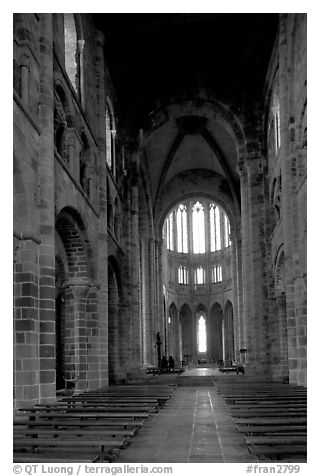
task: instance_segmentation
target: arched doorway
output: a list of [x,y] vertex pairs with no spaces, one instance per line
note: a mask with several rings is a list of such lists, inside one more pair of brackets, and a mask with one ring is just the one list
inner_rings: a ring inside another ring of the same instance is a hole
[[205,308],[201,303],[196,307],[195,314],[196,340],[196,354],[198,363],[207,363],[208,357],[208,323],[207,312]]
[[86,309],[86,303],[92,277],[92,271],[88,257],[89,240],[85,233],[85,228],[78,211],[66,206],[59,214],[56,221],[55,245],[56,249],[56,276],[55,280],[56,290],[56,376],[57,389],[68,388],[86,389],[88,384],[88,343],[90,339],[87,328]]

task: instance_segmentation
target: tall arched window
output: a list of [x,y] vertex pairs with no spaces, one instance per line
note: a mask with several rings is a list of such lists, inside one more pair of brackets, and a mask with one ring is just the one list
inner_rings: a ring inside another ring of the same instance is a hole
[[178,269],[178,283],[181,284],[188,284],[188,271],[186,267],[181,265],[180,265]]
[[174,249],[174,226],[173,213],[172,211],[166,221],[167,231],[167,248],[173,251]]
[[64,24],[65,46],[65,68],[68,76],[72,85],[77,93],[79,93],[79,83],[78,50],[77,52],[78,45],[78,41],[75,20],[73,13],[64,13]]
[[213,252],[221,249],[221,235],[220,216],[220,212],[219,208],[216,204],[212,203],[210,205],[209,215],[210,219],[210,251]]
[[192,209],[192,221],[193,243],[193,253],[205,253],[205,232],[204,211],[204,207],[198,200],[194,205]]
[[177,212],[177,251],[180,252],[184,253],[188,253],[188,245],[187,222],[187,210],[185,205],[181,204],[178,209]]
[[222,266],[220,265],[214,265],[212,269],[212,283],[215,283],[222,282]]
[[207,352],[207,340],[206,325],[206,321],[203,314],[200,314],[200,316],[198,320],[198,352],[203,353]]
[[226,214],[224,214],[224,231],[225,247],[229,247],[231,244],[230,233],[231,235],[230,224],[229,220]]
[[185,253],[202,254],[208,252],[216,252],[231,245],[230,234],[230,222],[225,212],[221,207],[207,199],[194,201],[192,200],[183,202],[176,206],[167,216],[163,230],[167,249],[181,253]]
[[200,285],[205,283],[205,271],[203,267],[201,266],[200,266],[195,269],[195,284],[200,284]]
[[115,143],[116,131],[115,124],[115,120],[113,111],[112,104],[109,98],[107,98],[106,105],[106,161],[111,171],[114,176],[116,175],[116,162]]

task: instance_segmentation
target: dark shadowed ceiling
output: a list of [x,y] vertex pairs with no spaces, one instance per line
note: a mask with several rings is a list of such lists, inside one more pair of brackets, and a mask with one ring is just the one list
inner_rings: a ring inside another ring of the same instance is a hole
[[114,84],[120,107],[122,121],[134,123],[136,127],[143,127],[150,111],[157,105],[170,102],[172,98],[194,96],[199,88],[206,89],[219,100],[241,108],[244,104],[253,103],[260,98],[269,61],[278,26],[278,14],[205,14],[129,13],[113,14],[93,14],[95,26],[105,34],[105,58]]

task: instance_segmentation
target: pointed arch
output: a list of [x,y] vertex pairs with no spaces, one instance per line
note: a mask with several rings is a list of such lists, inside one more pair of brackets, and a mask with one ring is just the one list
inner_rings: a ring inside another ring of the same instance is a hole
[[121,277],[118,262],[114,256],[109,256],[108,261],[108,359],[109,379],[109,383],[115,383],[119,382],[121,370],[121,331],[120,314],[121,292]]

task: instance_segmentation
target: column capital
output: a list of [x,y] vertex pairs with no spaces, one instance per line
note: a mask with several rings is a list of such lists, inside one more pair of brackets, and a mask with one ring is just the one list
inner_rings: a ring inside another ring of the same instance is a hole
[[71,278],[65,282],[63,288],[68,291],[72,294],[74,298],[83,298],[87,295],[89,290],[91,287],[91,283],[80,278]]

